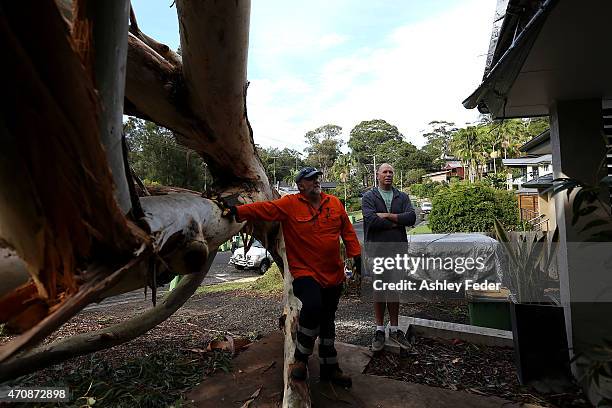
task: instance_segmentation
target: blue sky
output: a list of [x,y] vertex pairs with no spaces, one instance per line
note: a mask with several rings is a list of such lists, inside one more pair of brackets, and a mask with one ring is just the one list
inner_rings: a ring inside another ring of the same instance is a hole
[[[253,0],[251,12],[248,77],[251,83],[247,100],[250,120],[254,130],[255,142],[262,145],[303,149],[305,132],[330,122],[342,126],[346,141],[351,128],[363,120],[384,119],[398,127],[406,139],[420,147],[423,143],[422,134],[431,120],[449,120],[461,125],[477,119],[477,112],[465,110],[460,103],[479,83],[482,76],[495,7],[495,0],[381,0],[371,1],[349,0],[317,0],[301,1]],[[176,10],[169,0],[132,0],[140,28],[149,35],[175,49],[180,45]]]

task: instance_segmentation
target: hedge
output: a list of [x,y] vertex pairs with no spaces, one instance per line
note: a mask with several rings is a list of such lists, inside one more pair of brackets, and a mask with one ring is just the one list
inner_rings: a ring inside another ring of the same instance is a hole
[[429,225],[434,233],[465,232],[488,232],[493,230],[494,219],[497,218],[509,230],[517,228],[520,224],[517,200],[513,192],[495,189],[486,184],[479,182],[475,183],[459,182],[451,184],[447,189],[439,190],[434,197],[432,203],[432,211],[429,218]]

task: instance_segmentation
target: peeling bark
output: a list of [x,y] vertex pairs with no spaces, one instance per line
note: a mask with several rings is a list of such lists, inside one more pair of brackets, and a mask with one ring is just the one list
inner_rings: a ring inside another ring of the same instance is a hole
[[113,181],[97,131],[98,107],[95,90],[73,48],[69,34],[53,2],[45,0],[38,2],[3,3],[3,12],[0,18],[0,42],[8,57],[5,63],[5,73],[13,78],[5,84],[0,129],[3,139],[3,159],[0,168],[0,235],[24,260],[37,287],[39,296],[52,307],[60,301],[62,293],[74,294],[77,289],[75,274],[81,263],[94,256],[106,255],[111,263],[131,254],[147,238],[125,219],[113,196]]

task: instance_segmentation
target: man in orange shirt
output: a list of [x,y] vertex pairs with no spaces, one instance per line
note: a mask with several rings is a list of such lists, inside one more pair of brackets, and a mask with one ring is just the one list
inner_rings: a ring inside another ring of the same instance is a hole
[[342,284],[345,278],[343,262],[340,255],[340,236],[345,244],[347,258],[352,257],[357,268],[361,267],[361,248],[353,227],[343,206],[337,197],[321,192],[320,171],[312,167],[306,167],[299,172],[295,179],[300,193],[286,196],[274,201],[252,203],[230,208],[230,212],[238,221],[251,220],[280,221],[282,226],[289,270],[294,278],[293,285],[294,294],[302,301],[302,308],[300,313],[295,354],[296,363],[290,373],[295,380],[307,380],[307,358],[312,354],[316,337],[319,336],[319,353],[321,380],[328,381],[347,387],[352,385],[351,378],[341,372],[337,360],[337,353],[334,346],[335,334],[335,315],[342,289]]

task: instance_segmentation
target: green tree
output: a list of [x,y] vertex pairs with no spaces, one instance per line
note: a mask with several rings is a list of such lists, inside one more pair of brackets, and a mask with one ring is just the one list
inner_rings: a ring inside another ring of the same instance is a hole
[[393,166],[395,171],[395,183],[398,185],[403,184],[403,181],[410,170],[421,168],[426,168],[430,169],[431,165],[431,161],[429,157],[426,153],[419,149],[411,143],[404,140],[392,139],[378,145],[374,149],[378,165],[386,161]]
[[330,170],[336,159],[340,154],[340,148],[343,143],[340,136],[342,131],[341,127],[336,125],[328,124],[306,133],[305,137],[307,144],[305,151],[307,153],[306,164],[317,167],[323,172],[323,180],[329,180]]
[[357,165],[356,161],[352,155],[348,154],[342,154],[336,160],[331,170],[331,180],[338,182],[338,184],[333,194],[340,198],[344,203],[346,198],[347,201],[358,197],[361,187],[360,179],[358,178]]
[[278,181],[285,181],[291,184],[294,178],[296,169],[298,169],[304,166],[304,161],[301,159],[300,154],[297,150],[286,148],[282,149],[276,148],[267,148],[256,145],[258,154],[265,168],[267,176],[271,183],[274,183]]
[[454,122],[442,121],[435,121],[429,122],[428,126],[430,126],[432,130],[422,135],[426,140],[423,150],[433,162],[434,168],[440,168],[445,158],[451,155],[451,145],[452,135],[458,130]]
[[402,136],[397,127],[381,119],[366,121],[362,121],[351,130],[348,145],[352,152],[356,160],[360,163],[372,163],[372,148],[391,140],[402,141]]
[[182,146],[177,144],[174,134],[170,131],[154,123],[130,117],[124,124],[124,130],[129,151],[128,158],[131,166],[135,172],[141,179],[166,185],[198,190],[204,190],[206,183],[212,182],[212,178],[204,161],[194,152]]
[[478,175],[479,164],[482,162],[484,149],[482,144],[481,129],[475,126],[469,126],[466,128],[460,129],[454,133],[451,143],[451,150],[455,156],[461,160],[467,168],[469,181],[473,183]]
[[425,169],[421,168],[415,168],[417,169],[412,169],[408,171],[404,179],[406,184],[409,185],[420,183],[421,179],[427,172]]

